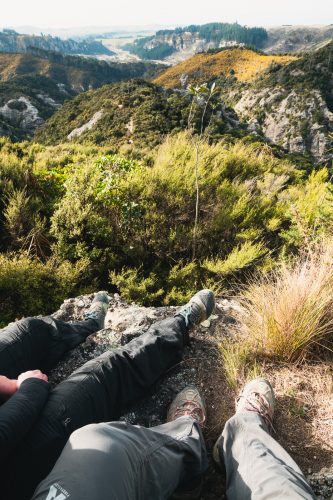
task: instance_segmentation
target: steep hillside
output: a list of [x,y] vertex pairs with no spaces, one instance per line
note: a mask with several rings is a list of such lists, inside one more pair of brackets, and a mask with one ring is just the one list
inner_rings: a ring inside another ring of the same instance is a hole
[[169,90],[165,90],[142,79],[105,86],[100,89],[83,93],[69,101],[42,126],[36,133],[36,140],[49,144],[71,140],[79,142],[92,142],[98,144],[110,144],[116,146],[127,144],[138,144],[152,147],[162,140],[162,138],[172,130],[184,128],[187,123],[188,110],[190,102],[188,98]]
[[217,51],[219,52],[197,54],[183,62],[167,69],[160,74],[154,81],[157,84],[165,87],[172,88],[180,87],[186,83],[196,84],[206,82],[216,78],[235,77],[242,82],[246,82],[254,80],[259,74],[266,70],[273,63],[286,64],[296,59],[296,56],[271,56],[263,55],[252,50],[238,47]]
[[19,76],[34,76],[39,75],[51,78],[57,83],[64,85],[77,93],[94,88],[98,88],[104,84],[137,77],[150,76],[154,74],[159,66],[153,63],[148,62],[124,63],[111,63],[90,58],[86,58],[75,56],[64,56],[58,53],[39,50],[35,49],[33,54],[30,53],[22,54],[0,53],[0,81],[6,81]]
[[166,60],[170,62],[178,62],[187,58],[196,53],[210,49],[241,44],[251,45],[257,47],[261,47],[267,39],[267,33],[265,29],[261,28],[250,28],[242,26],[237,23],[232,24],[224,23],[211,23],[203,25],[193,25],[173,30],[163,30],[157,31],[156,35],[137,39],[131,44],[123,46],[124,49],[144,59]]
[[59,52],[66,54],[68,54],[101,55],[99,54],[112,55],[112,52],[101,43],[96,41],[83,41],[78,42],[70,39],[68,40],[63,40],[57,37],[53,37],[49,35],[37,36],[33,35],[19,34],[12,30],[5,30],[0,33],[0,52],[10,52],[15,53],[28,52],[32,48],[37,48]]
[[323,162],[333,157],[331,132],[333,128],[333,41],[321,49],[309,53],[285,66],[275,64],[268,73],[260,78],[254,83],[238,85],[230,92],[228,102],[243,119],[249,122],[251,130],[260,131],[271,141],[295,153],[310,153],[317,162]]
[[38,50],[39,56],[30,54],[0,54],[0,135],[6,135],[15,140],[31,137],[35,129],[60,108],[65,100],[83,91],[93,88],[97,88],[105,84],[136,77],[153,75],[156,71],[156,65],[152,63],[142,62],[128,64],[110,63],[74,56],[64,56],[60,54]]
[[21,140],[31,137],[35,129],[39,126],[55,112],[59,109],[65,100],[74,95],[74,93],[71,89],[56,83],[55,81],[49,78],[41,76],[24,76],[15,78],[6,82],[0,82],[0,136],[9,136],[13,140]]
[[325,44],[333,39],[333,28],[332,24],[327,26],[288,26],[272,27],[267,29],[268,37],[264,43],[263,49],[268,53],[300,52],[317,48],[321,44]]

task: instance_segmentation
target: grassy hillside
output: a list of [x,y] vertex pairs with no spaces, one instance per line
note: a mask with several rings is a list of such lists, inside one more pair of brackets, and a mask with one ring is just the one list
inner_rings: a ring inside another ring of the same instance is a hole
[[332,141],[333,118],[333,41],[318,50],[307,53],[286,65],[282,65],[275,61],[271,66],[268,71],[252,82],[239,82],[231,87],[225,86],[223,94],[227,103],[234,108],[240,118],[251,123],[252,129],[264,134],[269,140],[295,153],[309,153],[316,163],[325,163],[333,157]]
[[197,84],[218,78],[235,77],[241,82],[248,82],[253,80],[270,67],[272,63],[284,65],[296,60],[296,56],[269,56],[258,53],[252,50],[239,48],[232,48],[213,53],[203,53],[197,54],[185,61],[162,72],[154,81],[157,84],[170,88],[181,87],[180,79],[182,75],[188,75],[188,82]]

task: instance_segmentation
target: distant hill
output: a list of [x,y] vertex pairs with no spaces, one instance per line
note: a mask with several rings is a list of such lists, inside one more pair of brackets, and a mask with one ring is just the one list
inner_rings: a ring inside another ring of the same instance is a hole
[[231,48],[210,53],[209,52],[197,54],[187,60],[165,70],[154,81],[156,84],[171,88],[181,87],[189,83],[195,84],[207,82],[213,79],[220,78],[235,77],[238,81],[245,82],[251,81],[258,77],[261,73],[269,68],[272,63],[281,64],[287,64],[297,58],[294,56],[270,56],[247,49],[243,48]]
[[94,88],[97,88],[105,84],[142,76],[149,77],[153,76],[156,72],[159,66],[150,62],[121,63],[101,61],[91,58],[85,58],[77,56],[64,56],[58,53],[46,51],[39,49],[34,49],[33,53],[20,54],[0,53],[0,81],[6,81],[21,76],[32,76],[41,75],[51,78],[57,83],[64,85],[77,93]]
[[64,54],[100,55],[110,55],[114,54],[101,43],[96,41],[82,41],[78,42],[70,39],[68,40],[63,40],[57,37],[53,37],[50,35],[45,35],[41,36],[31,35],[19,34],[12,30],[5,30],[0,33],[0,52],[5,52],[20,53],[29,52],[32,48],[36,48],[60,52]]
[[47,52],[37,49],[42,58],[31,54],[0,54],[0,135],[8,135],[14,140],[19,140],[31,137],[35,129],[60,108],[64,101],[83,91],[94,88],[98,88],[104,84],[141,76],[153,76],[156,71],[156,65],[148,62],[140,62],[127,64],[119,63],[111,63],[74,56],[64,56],[58,53]]
[[333,39],[333,25],[332,24],[325,26],[284,26],[267,28],[268,36],[263,45],[263,50],[268,53],[302,52],[319,48],[320,46],[329,42]]
[[144,59],[163,60],[171,64],[176,64],[185,60],[198,53],[220,48],[238,46],[248,46],[259,49],[269,54],[277,53],[281,54],[314,50],[321,47],[333,39],[333,26],[285,26],[264,28],[260,27],[251,28],[234,23],[210,23],[203,25],[193,25],[172,30],[158,30],[154,36],[138,38],[132,43],[123,46],[122,48]]
[[198,52],[207,50],[211,48],[216,48],[241,44],[250,45],[259,48],[263,45],[267,38],[267,31],[263,28],[251,28],[234,23],[211,23],[203,25],[192,25],[182,28],[177,28],[173,30],[163,30],[157,31],[155,35],[149,37],[139,38],[132,43],[123,46],[123,49],[127,50],[143,59],[164,60],[169,60],[172,62],[182,60]]

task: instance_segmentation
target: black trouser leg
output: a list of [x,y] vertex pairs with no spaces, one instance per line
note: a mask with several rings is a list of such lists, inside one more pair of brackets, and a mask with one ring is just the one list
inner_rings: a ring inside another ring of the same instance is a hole
[[10,484],[11,499],[29,499],[39,481],[49,473],[59,456],[71,432],[87,424],[117,419],[124,408],[144,396],[147,389],[169,368],[181,360],[186,329],[184,318],[176,317],[155,324],[144,334],[128,343],[125,347],[108,352],[84,365],[53,390],[42,414],[31,433],[16,452],[9,466],[8,478],[11,482],[11,470],[17,479]]
[[12,323],[0,331],[0,375],[4,375],[10,378],[17,378],[19,374],[28,370],[37,369],[47,372],[52,369],[67,351],[73,348],[85,340],[87,336],[99,329],[96,321],[91,319],[73,323],[68,323],[49,317],[35,318],[28,318]]

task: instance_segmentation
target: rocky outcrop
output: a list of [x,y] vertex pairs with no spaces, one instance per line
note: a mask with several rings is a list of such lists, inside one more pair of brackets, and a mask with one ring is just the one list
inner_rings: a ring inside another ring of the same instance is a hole
[[[210,467],[203,489],[201,499],[208,500],[215,498],[223,498],[225,487],[220,474],[214,472],[211,456],[211,448],[222,429],[225,421],[234,413],[234,393],[225,383],[219,350],[219,345],[223,339],[235,339],[243,329],[240,321],[241,307],[237,301],[218,297],[215,313],[210,320],[195,328],[190,335],[191,339],[190,344],[185,349],[183,361],[167,372],[147,393],[147,397],[138,403],[133,405],[121,416],[121,420],[131,423],[151,427],[165,422],[167,408],[176,394],[188,384],[196,384],[205,398],[208,415],[208,422],[205,431]],[[94,358],[107,351],[124,345],[145,332],[155,322],[174,315],[177,311],[177,307],[145,307],[125,302],[118,294],[110,295],[110,302],[104,329],[88,337],[86,341],[68,354],[51,373],[49,379],[52,385],[63,380],[85,362]],[[66,300],[53,316],[64,321],[81,320],[91,303],[93,295],[86,295]],[[305,471],[318,499],[331,499],[333,492],[333,473],[331,467],[316,472],[312,469]],[[299,445],[293,452],[298,462],[307,451],[307,446],[311,446],[309,439],[304,443],[302,434],[300,432]],[[278,426],[274,437],[281,440],[281,433],[285,435],[286,420],[282,425],[283,433]],[[282,406],[279,401],[278,421],[283,418]],[[297,421],[300,426],[300,417],[296,416]],[[316,461],[312,464],[315,468]]]
[[103,111],[97,111],[88,122],[87,122],[80,127],[73,130],[68,134],[67,138],[68,140],[72,140],[73,138],[78,137],[84,132],[93,128],[96,123],[101,119],[103,115]]
[[27,97],[22,96],[17,99],[11,99],[0,108],[0,116],[13,127],[20,128],[30,133],[32,133],[38,126],[42,124],[44,120],[39,116],[38,110],[30,101]]
[[322,44],[324,44],[333,39],[333,28],[332,24],[327,26],[283,26],[271,27],[267,29],[268,37],[263,48],[265,52],[270,53],[300,52],[319,47]]
[[235,110],[248,124],[250,131],[260,131],[273,143],[280,145],[292,153],[311,153],[317,164],[323,162],[333,157],[331,149],[332,141],[329,134],[333,127],[333,114],[328,108],[324,99],[318,90],[309,90],[305,93],[298,90],[286,90],[282,87],[273,88],[269,87],[261,90],[249,89],[245,91],[235,105]]

